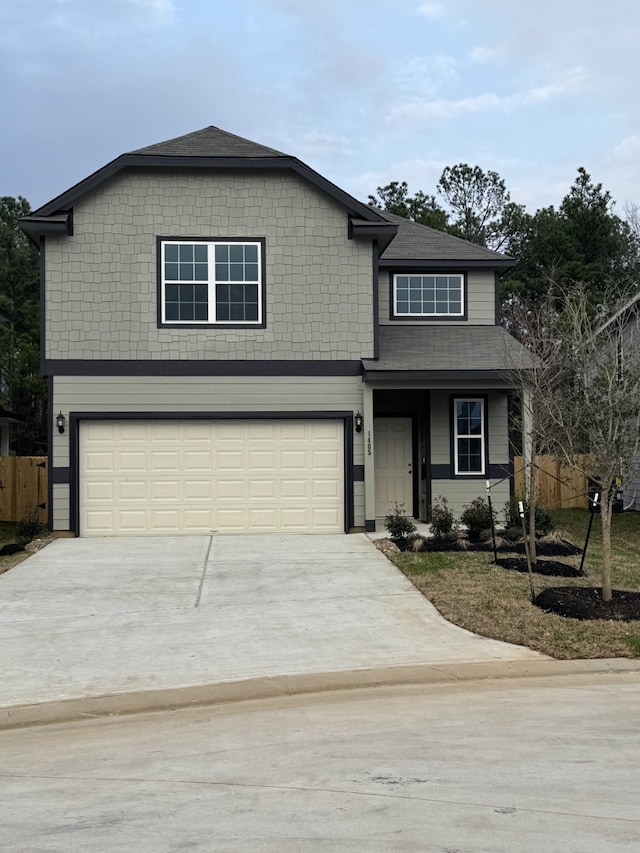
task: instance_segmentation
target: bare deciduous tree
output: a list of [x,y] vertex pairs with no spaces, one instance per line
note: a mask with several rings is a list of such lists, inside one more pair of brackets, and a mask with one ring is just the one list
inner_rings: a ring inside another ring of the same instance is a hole
[[536,366],[521,373],[520,387],[530,419],[531,449],[542,447],[590,479],[601,496],[601,517],[603,550],[602,597],[606,602],[612,599],[611,520],[617,479],[628,480],[638,460],[640,432],[640,300],[637,294],[626,300],[606,296],[595,311],[586,286],[575,285],[547,299],[545,309],[520,332],[519,338],[536,358]]

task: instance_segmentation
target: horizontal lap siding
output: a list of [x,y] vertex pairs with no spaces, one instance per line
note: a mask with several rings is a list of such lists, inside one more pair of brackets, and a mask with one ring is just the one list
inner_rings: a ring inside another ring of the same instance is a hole
[[[360,377],[156,377],[65,377],[55,377],[53,392],[53,410],[60,411],[67,417],[74,412],[164,413],[217,412],[249,413],[362,411],[362,385]],[[54,488],[54,529],[69,529],[69,487],[57,484]],[[68,432],[62,435],[54,430],[52,464],[56,469],[69,467],[69,449]],[[356,483],[355,512],[355,526],[362,526],[364,522],[364,504],[362,484]],[[364,465],[364,433],[354,435],[354,465]]]
[[[508,397],[506,393],[495,392],[485,392],[481,390],[453,392],[460,397],[488,396],[488,424],[489,464],[494,465],[508,465],[510,460],[508,426]],[[431,392],[431,437],[430,460],[433,465],[451,465],[451,443],[450,392]],[[446,497],[454,514],[459,517],[464,505],[479,496],[486,497],[485,478],[467,478],[458,477],[450,479],[432,479],[432,499],[435,503],[440,495]],[[492,488],[492,500],[495,508],[501,511],[509,496],[510,484],[508,479]]]

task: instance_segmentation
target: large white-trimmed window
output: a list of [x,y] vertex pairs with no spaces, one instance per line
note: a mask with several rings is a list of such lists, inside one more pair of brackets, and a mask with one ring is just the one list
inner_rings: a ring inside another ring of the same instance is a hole
[[453,403],[454,450],[455,465],[454,470],[456,475],[484,475],[486,467],[485,454],[485,400],[481,398],[454,398]]
[[464,317],[464,276],[460,274],[403,274],[393,275],[393,316],[398,317]]
[[263,247],[261,241],[210,241],[162,240],[160,254],[160,278],[161,322],[168,324],[198,324],[261,325],[263,316]]

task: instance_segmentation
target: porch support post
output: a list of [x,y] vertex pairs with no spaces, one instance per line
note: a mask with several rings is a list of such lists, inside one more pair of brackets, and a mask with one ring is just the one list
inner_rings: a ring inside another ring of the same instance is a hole
[[376,528],[375,501],[374,425],[373,388],[365,382],[363,386],[364,451],[365,508],[365,532],[375,532]]

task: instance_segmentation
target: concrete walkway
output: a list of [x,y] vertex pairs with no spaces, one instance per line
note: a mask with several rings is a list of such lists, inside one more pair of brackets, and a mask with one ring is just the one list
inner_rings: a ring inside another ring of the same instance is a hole
[[215,537],[60,539],[0,577],[0,640],[3,662],[0,672],[0,727],[68,718],[88,713],[103,713],[340,687],[427,680],[446,666],[451,679],[461,678],[470,663],[481,676],[497,663],[518,665],[518,675],[552,662],[531,650],[483,638],[447,623],[365,536],[302,536],[255,535]]

